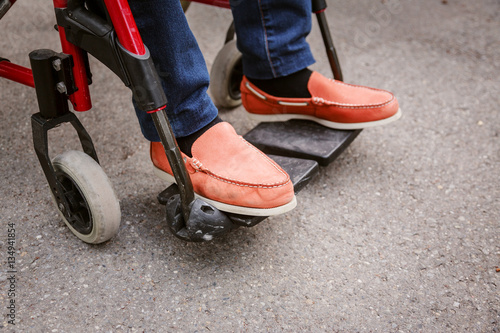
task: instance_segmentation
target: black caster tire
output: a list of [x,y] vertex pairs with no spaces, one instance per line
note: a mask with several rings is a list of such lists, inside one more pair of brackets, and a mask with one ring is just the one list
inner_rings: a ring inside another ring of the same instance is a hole
[[228,109],[238,107],[241,103],[241,98],[240,85],[243,76],[241,58],[242,56],[236,46],[236,40],[234,39],[225,44],[223,48],[220,50],[215,59],[210,74],[210,85],[209,87],[212,98],[215,104],[219,107]]
[[64,195],[70,206],[70,219],[61,211],[61,207],[57,207],[60,214],[65,223],[76,236],[86,243],[95,244],[101,243],[110,239],[118,233],[121,217],[119,202],[112,188],[111,183],[99,164],[84,152],[71,150],[63,153],[55,157],[52,162],[57,177],[63,189]]

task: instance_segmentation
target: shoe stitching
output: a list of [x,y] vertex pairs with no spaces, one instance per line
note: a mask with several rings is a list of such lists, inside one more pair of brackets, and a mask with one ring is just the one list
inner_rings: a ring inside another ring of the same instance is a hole
[[286,186],[290,181],[288,174],[284,173],[281,169],[276,166],[276,164],[269,161],[268,157],[251,145],[246,140],[239,136],[240,139],[248,146],[265,158],[266,162],[270,164],[280,173],[284,176],[286,176],[286,180],[284,181],[273,183],[266,183],[262,184],[254,185],[236,180],[231,178],[222,176],[214,172],[203,166],[201,162],[195,158],[191,158],[191,164],[196,171],[201,171],[214,178],[221,181],[239,186],[245,187],[258,188],[276,188]]
[[[254,185],[243,183],[237,181],[232,179],[223,177],[216,174],[206,168],[204,168],[202,163],[198,160],[192,157],[191,162],[191,166],[195,167],[195,172],[203,172],[207,175],[213,178],[226,183],[242,187],[255,188],[261,188],[268,189],[277,188],[285,186],[290,182],[289,178],[282,184],[278,183]],[[172,171],[167,169],[163,169],[160,165],[154,165],[158,168],[163,171],[171,175],[172,175]]]
[[383,107],[392,103],[395,101],[395,98],[393,97],[388,101],[381,104],[372,104],[364,105],[354,104],[340,103],[332,101],[326,100],[320,97],[313,97],[312,100],[314,104],[320,105],[322,104],[332,106],[337,106],[343,108],[367,109]]
[[[267,184],[252,185],[247,183],[242,183],[237,180],[226,177],[221,176],[215,173],[204,167],[202,162],[195,158],[183,158],[186,164],[190,164],[195,170],[195,172],[203,172],[208,175],[220,181],[239,186],[243,187],[256,188],[277,188],[282,187],[287,185],[290,181],[288,174],[284,173],[276,164],[271,162],[267,156],[250,144],[245,139],[240,136],[238,136],[244,143],[265,158],[266,162],[270,164],[279,172],[283,175],[286,176],[286,180],[283,182],[279,182]],[[153,164],[162,170],[172,175],[172,171],[169,167],[165,169],[159,166],[162,164],[160,162],[158,166],[153,160]],[[152,150],[152,146],[150,147],[151,153],[151,157],[153,157]],[[169,170],[170,172],[166,171]]]
[[192,166],[196,169],[201,170],[203,167],[202,163],[198,160],[196,158],[192,158],[191,160]]
[[208,170],[204,170],[205,173],[213,178],[226,183],[242,187],[255,188],[261,188],[266,189],[279,188],[288,185],[289,181],[289,179],[286,183],[277,185],[253,185],[242,183],[238,183],[234,181],[229,180],[225,178],[222,178],[212,173]]
[[[391,97],[391,99],[383,103],[363,105],[361,104],[355,104],[341,103],[330,101],[320,97],[311,97],[313,104],[321,105],[322,104],[332,106],[336,106],[344,108],[369,109],[383,107],[395,101],[394,95],[392,93],[379,89],[361,86],[347,84],[343,82],[331,79],[327,79],[336,84],[360,88],[367,90],[379,91],[388,93]],[[249,82],[245,82],[248,90],[258,97],[271,104],[275,104],[273,102],[268,100],[266,96],[262,95],[262,98],[260,95],[255,89]],[[287,103],[279,100],[275,100],[278,105],[283,105],[280,103]],[[305,105],[293,105],[296,106],[310,106],[307,104]],[[299,104],[298,102],[293,104]]]

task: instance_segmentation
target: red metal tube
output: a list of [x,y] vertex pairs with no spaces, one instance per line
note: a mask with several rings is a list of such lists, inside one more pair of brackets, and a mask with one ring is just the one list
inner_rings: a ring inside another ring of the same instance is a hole
[[66,8],[67,6],[67,4],[68,0],[54,0],[53,3],[54,3],[54,7],[57,8]]
[[71,102],[75,111],[89,111],[92,107],[88,83],[88,79],[86,70],[85,63],[81,49],[67,41],[65,31],[63,27],[58,27],[63,53],[72,55],[74,64],[73,71],[74,82],[78,90],[69,96]]
[[166,108],[166,106],[166,105],[159,108],[154,110],[148,111],[146,112],[150,114],[155,113],[162,110]]
[[324,9],[321,9],[312,13],[317,14],[324,12],[325,10],[326,12],[326,8],[322,8]]
[[31,69],[14,64],[7,61],[0,61],[0,77],[1,77],[23,84],[34,88],[34,82],[32,73]]
[[[58,28],[62,49],[62,51],[66,54],[72,55],[74,65],[73,70],[74,82],[77,88],[77,91],[70,95],[69,98],[75,111],[86,111],[91,110],[92,106],[88,84],[88,79],[82,49],[67,41],[65,31],[63,27],[59,26]],[[66,8],[68,0],[53,0],[54,6],[56,8]]]
[[146,51],[141,37],[129,6],[127,0],[104,0],[107,9],[109,14],[119,41],[122,46],[131,53],[138,55],[144,55]]
[[228,0],[189,0],[192,2],[196,2],[214,6],[230,9],[230,4]]

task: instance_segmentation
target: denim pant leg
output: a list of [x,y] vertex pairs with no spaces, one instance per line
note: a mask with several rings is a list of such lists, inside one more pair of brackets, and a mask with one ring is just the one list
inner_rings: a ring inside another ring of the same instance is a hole
[[306,39],[311,30],[312,5],[310,0],[230,0],[237,37],[237,45],[243,56],[243,71],[246,76],[255,79],[269,79],[288,75],[310,66],[315,62]]
[[[179,0],[129,0],[130,6],[145,45],[147,46],[159,75],[168,100],[167,109],[167,115],[175,136],[182,137],[193,133],[207,124],[217,116],[218,112],[207,93],[209,81],[209,76],[203,56],[185,18]],[[143,135],[150,141],[160,141],[151,116],[135,107]]]

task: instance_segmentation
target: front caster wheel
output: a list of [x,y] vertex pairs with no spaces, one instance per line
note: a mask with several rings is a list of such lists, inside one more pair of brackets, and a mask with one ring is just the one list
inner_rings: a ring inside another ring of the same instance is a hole
[[242,56],[236,46],[236,40],[231,40],[221,49],[215,59],[211,70],[210,77],[211,82],[209,87],[214,103],[218,106],[224,108],[234,108],[241,105],[241,98],[240,85],[243,77]]
[[61,185],[64,195],[69,205],[69,212],[65,212],[63,205],[57,207],[65,223],[76,236],[87,243],[96,244],[104,242],[116,235],[118,231],[121,217],[119,203],[108,178],[98,163],[88,155],[80,151],[68,151],[55,157],[52,163],[58,180]]

